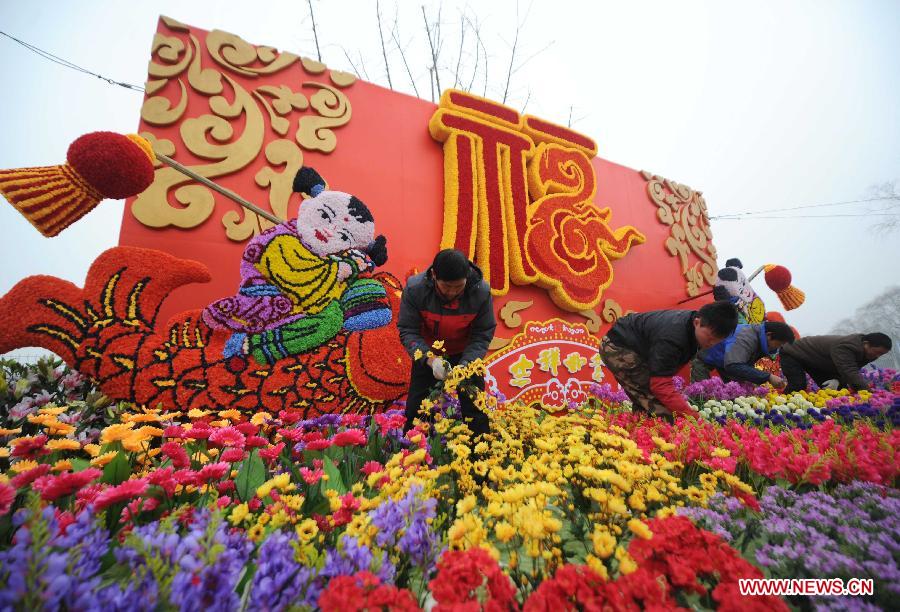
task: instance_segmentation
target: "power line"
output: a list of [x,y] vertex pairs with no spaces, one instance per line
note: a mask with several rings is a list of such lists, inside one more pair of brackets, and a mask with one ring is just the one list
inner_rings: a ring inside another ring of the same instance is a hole
[[899,215],[892,213],[862,213],[860,214],[844,214],[822,215],[795,215],[773,216],[732,217],[710,217],[710,220],[745,220],[768,219],[789,219],[812,218],[823,218],[870,217],[894,217]]
[[747,211],[735,213],[727,213],[710,217],[710,219],[742,218],[746,216],[772,212],[785,212],[795,210],[846,205],[896,199],[896,196],[884,196],[878,197],[837,202],[813,204],[800,206],[767,209],[756,211]]
[[120,86],[127,89],[142,92],[146,91],[143,87],[123,82],[98,74],[28,43],[6,33],[0,30],[0,34],[10,39],[36,54],[48,60],[64,67],[96,77],[110,84]]

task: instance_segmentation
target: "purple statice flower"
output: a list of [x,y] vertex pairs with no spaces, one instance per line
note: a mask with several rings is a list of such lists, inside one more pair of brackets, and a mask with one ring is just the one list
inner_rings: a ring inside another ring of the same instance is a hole
[[187,533],[182,535],[175,551],[178,571],[171,583],[171,602],[180,606],[181,612],[228,611],[239,607],[239,598],[235,589],[254,545],[240,532],[229,533],[225,524],[218,515],[204,511],[197,514]]
[[[100,572],[102,557],[108,552],[109,540],[107,532],[98,524],[90,510],[83,512],[63,531],[55,518],[55,509],[50,505],[36,516],[28,509],[19,510],[15,522],[19,524],[11,548],[0,552],[0,589],[0,609],[11,609],[11,603],[23,601],[26,596],[39,598],[45,609],[96,609],[100,607],[97,594],[101,579]],[[34,532],[37,522],[43,523],[42,536],[35,540]]]
[[721,401],[726,400],[733,400],[742,396],[753,396],[764,397],[768,391],[765,386],[758,386],[748,382],[731,381],[726,383],[721,378],[712,377],[707,379],[695,382],[685,387],[682,392],[691,399],[695,401],[702,401],[713,399]]
[[592,383],[589,387],[589,393],[601,402],[608,403],[620,404],[629,399],[624,390],[613,390],[611,383],[604,383],[600,384],[596,383]]
[[306,430],[321,429],[328,427],[333,427],[339,425],[341,421],[341,414],[331,413],[330,414],[326,414],[310,419],[298,421],[295,426],[297,428]]
[[395,573],[395,568],[384,551],[376,555],[365,545],[360,543],[357,539],[345,534],[341,539],[337,548],[327,550],[325,565],[319,575],[319,579],[324,579],[323,583],[332,578],[344,575],[353,575],[362,570],[369,571],[379,577],[382,583],[392,583]]
[[14,535],[11,546],[5,550],[0,550],[0,610],[13,610],[16,604],[21,605],[28,591],[29,573],[33,553],[31,532],[27,527],[21,526],[30,514],[27,509],[21,509],[14,514],[13,524],[18,523],[19,528]]
[[[732,544],[747,551],[751,542],[756,542],[755,559],[771,578],[873,578],[875,598],[854,598],[854,602],[887,606],[900,596],[900,537],[900,491],[874,484],[857,482],[839,486],[831,493],[816,491],[800,493],[773,486],[768,488],[759,501],[761,510],[758,515],[747,510],[727,506],[729,499],[720,494],[711,498],[708,509],[681,509],[680,513],[689,516],[700,526],[721,535],[723,531],[729,533]],[[835,600],[831,598],[815,598],[812,603],[817,606]]]
[[281,611],[292,607],[303,606],[314,608],[323,588],[314,582],[314,570],[295,561],[292,540],[289,536],[281,532],[277,532],[268,536],[258,551],[257,560],[257,568],[250,586],[249,610]]
[[379,530],[374,542],[381,548],[386,549],[396,547],[403,553],[408,555],[414,566],[425,567],[430,570],[439,555],[438,546],[440,539],[431,527],[430,520],[434,518],[436,513],[436,499],[423,496],[421,485],[414,485],[401,500],[388,499],[369,512],[372,522]]
[[[115,605],[132,601],[141,593],[152,602],[151,608],[171,603],[186,612],[206,610],[235,610],[240,604],[235,588],[254,546],[241,532],[229,533],[224,523],[218,515],[204,510],[197,513],[186,532],[179,533],[171,523],[156,522],[136,527],[124,545],[114,550],[118,564],[129,567],[137,581],[119,585],[103,595]],[[156,580],[161,573],[168,579],[169,593],[162,592]],[[155,560],[153,566],[149,563],[150,558]]]

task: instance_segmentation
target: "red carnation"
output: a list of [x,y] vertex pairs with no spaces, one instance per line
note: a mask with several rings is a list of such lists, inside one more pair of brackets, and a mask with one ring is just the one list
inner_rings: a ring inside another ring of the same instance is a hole
[[51,501],[72,494],[102,475],[101,470],[94,468],[89,468],[76,473],[63,472],[55,476],[43,476],[35,480],[33,484],[33,488],[40,492],[42,500]]
[[148,484],[146,479],[127,480],[117,486],[109,488],[100,493],[94,500],[93,504],[96,512],[101,511],[111,505],[121,502],[126,501],[141,495],[146,491]]
[[252,436],[256,434],[258,430],[257,426],[249,422],[243,422],[236,425],[235,426],[240,432],[246,436]]
[[186,437],[193,439],[206,439],[212,434],[212,430],[206,422],[201,421],[193,423],[195,424],[190,430],[185,433]]
[[239,448],[243,448],[247,439],[236,427],[225,427],[214,430],[209,436],[209,441],[214,444],[220,446],[225,446]]
[[4,483],[0,483],[0,516],[4,516],[9,512],[16,497],[17,492],[15,487],[9,485]]
[[261,450],[259,452],[260,457],[267,461],[271,462],[276,460],[284,448],[286,443],[280,442],[277,444]]
[[185,430],[179,425],[173,425],[165,428],[163,434],[164,437],[169,438],[185,438],[186,434]]
[[253,435],[247,438],[245,445],[248,448],[260,448],[265,446],[269,444],[269,441],[265,438],[258,436]]
[[331,443],[335,446],[341,447],[354,445],[359,446],[365,445],[367,441],[365,432],[359,429],[350,429],[338,433],[331,438]]
[[40,477],[46,474],[50,471],[51,466],[46,464],[39,464],[38,466],[17,475],[10,479],[10,483],[17,489],[20,489],[30,484],[39,477]]
[[197,480],[198,484],[221,479],[231,471],[231,466],[225,462],[220,462],[212,464],[208,464],[201,469],[197,475]]
[[239,448],[229,448],[222,453],[220,457],[222,461],[230,463],[234,463],[242,461],[244,457],[244,451]]
[[383,468],[382,464],[376,461],[368,461],[361,467],[361,472],[367,475],[377,472],[381,471]]
[[333,443],[329,440],[314,440],[306,444],[305,450],[315,451],[328,449]]
[[517,607],[515,587],[509,577],[503,573],[497,562],[484,549],[475,548],[465,551],[446,551],[438,563],[438,574],[428,583],[437,602],[434,611],[439,612],[462,609],[463,606],[479,604],[478,591],[486,587],[488,600],[482,603],[486,609],[503,610]]
[[181,444],[173,442],[165,442],[161,448],[161,452],[171,460],[174,467],[180,469],[190,466],[190,459],[186,451]]
[[379,578],[367,571],[362,571],[352,576],[339,576],[329,581],[325,589],[319,597],[318,606],[324,612],[343,612],[347,610],[388,610],[404,612],[420,610],[411,592],[406,589],[399,589],[393,586],[381,584]]
[[48,440],[47,436],[42,434],[37,436],[20,438],[11,442],[14,448],[11,454],[12,457],[33,458],[43,455],[49,454],[51,451],[45,447]]

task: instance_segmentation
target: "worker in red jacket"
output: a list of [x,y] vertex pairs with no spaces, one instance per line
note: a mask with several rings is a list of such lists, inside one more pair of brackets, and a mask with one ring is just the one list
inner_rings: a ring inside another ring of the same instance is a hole
[[704,305],[699,311],[679,310],[663,310],[627,315],[617,320],[601,342],[600,353],[606,366],[632,401],[634,410],[670,418],[676,414],[697,414],[674,385],[673,377],[682,367],[693,359],[699,349],[707,349],[724,340],[735,330],[738,319],[737,307],[725,300]]
[[[496,323],[490,288],[479,268],[469,261],[463,253],[454,249],[444,249],[436,255],[432,265],[424,273],[412,276],[403,292],[397,324],[402,344],[413,359],[406,409],[406,431],[411,428],[423,402],[437,382],[445,378],[451,367],[463,365],[485,356],[494,334]],[[459,396],[461,412],[476,438],[490,429],[487,415],[477,408],[468,394],[460,392]],[[462,386],[484,389],[484,377],[476,376],[466,380]],[[435,341],[443,341],[444,356],[427,357]]]

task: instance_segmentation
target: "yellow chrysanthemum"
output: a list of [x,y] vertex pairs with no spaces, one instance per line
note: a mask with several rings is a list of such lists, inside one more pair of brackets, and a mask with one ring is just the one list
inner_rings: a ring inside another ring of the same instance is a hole
[[61,459],[54,464],[51,469],[56,472],[60,472],[73,469],[72,463],[67,459]]
[[308,542],[315,538],[319,531],[316,521],[310,518],[309,517],[296,525],[295,530],[299,539],[304,542]]
[[126,439],[134,433],[133,427],[134,423],[121,423],[108,426],[101,432],[101,444],[107,444],[116,441],[120,441]]
[[35,468],[38,466],[38,462],[31,460],[21,460],[11,465],[10,470],[16,473],[22,473]]
[[254,425],[259,426],[265,425],[266,421],[271,419],[273,417],[270,413],[262,411],[254,414],[249,421]]
[[48,441],[46,445],[51,451],[75,450],[80,449],[81,445],[78,441],[69,439],[54,439]]
[[113,460],[118,453],[117,451],[111,451],[102,454],[95,457],[90,461],[90,465],[94,467],[103,467]]
[[652,538],[653,534],[646,523],[639,519],[635,518],[628,521],[628,528],[637,536],[642,539],[648,540]]

